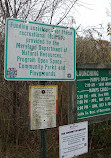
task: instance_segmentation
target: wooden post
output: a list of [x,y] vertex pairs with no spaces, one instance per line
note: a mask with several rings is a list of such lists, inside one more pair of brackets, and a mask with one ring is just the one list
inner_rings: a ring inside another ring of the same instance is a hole
[[77,111],[76,96],[76,81],[72,82],[71,80],[69,83],[68,81],[68,124],[72,124],[76,122],[77,120]]
[[[77,110],[76,95],[76,81],[72,82],[70,81],[68,84],[68,124],[72,124],[76,122],[77,120]],[[73,157],[76,158],[78,157]]]

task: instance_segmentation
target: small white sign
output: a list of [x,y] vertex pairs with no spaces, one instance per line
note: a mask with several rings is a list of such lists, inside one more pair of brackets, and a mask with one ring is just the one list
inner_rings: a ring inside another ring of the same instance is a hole
[[88,152],[88,122],[86,121],[84,122],[82,122],[68,125],[62,126],[59,127],[59,152],[60,158],[71,158]]
[[76,61],[75,50],[75,31],[73,28],[67,29],[67,27],[57,26],[53,25],[49,25],[31,22],[27,23],[24,22],[26,21],[15,19],[7,19],[6,24],[6,30],[5,51],[5,63],[4,76],[6,80],[60,80],[75,80],[76,76],[76,64],[75,59]]
[[57,109],[58,93],[58,87],[56,86],[30,86],[29,93],[29,97],[30,113],[30,120],[31,130],[41,129],[50,128],[56,127],[56,119]]

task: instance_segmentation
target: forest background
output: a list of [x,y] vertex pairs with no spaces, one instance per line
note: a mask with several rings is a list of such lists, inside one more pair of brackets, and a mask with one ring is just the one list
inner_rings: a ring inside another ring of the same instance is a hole
[[[71,14],[71,11],[76,9],[76,5],[85,6],[85,4],[79,0],[16,0],[1,0],[0,3],[0,158],[35,158],[39,157],[40,153],[40,131],[30,131],[29,122],[29,113],[28,109],[29,99],[29,85],[38,85],[40,82],[22,81],[6,81],[4,78],[4,54],[5,32],[5,26],[6,18],[13,18],[22,19],[26,21],[32,21],[40,23],[44,23],[58,25],[62,25],[68,27],[72,27],[75,22],[74,15]],[[108,41],[102,39],[102,33],[95,28],[91,28],[83,31],[81,36],[79,34],[79,30],[81,26],[76,27],[76,63],[111,63],[111,43]],[[86,158],[96,158],[94,157],[103,158],[111,158],[111,121],[107,121],[101,123],[93,124],[89,126],[89,152],[86,154],[79,157]],[[61,82],[48,82],[48,84],[54,84],[58,85],[59,89],[59,99],[58,106],[59,104],[58,124],[61,125],[68,124],[68,96],[67,92],[68,90],[68,86],[67,82]],[[59,150],[58,127],[53,129],[47,129],[47,152],[48,158],[55,158],[59,157]],[[111,27],[109,22],[106,30],[109,37],[111,34]],[[94,39],[94,34],[99,38]]]

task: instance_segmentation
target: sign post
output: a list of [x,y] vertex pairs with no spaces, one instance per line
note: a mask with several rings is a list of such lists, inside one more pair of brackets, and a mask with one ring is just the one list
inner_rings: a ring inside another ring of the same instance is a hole
[[41,158],[46,158],[47,153],[45,152],[47,151],[46,146],[47,146],[46,139],[46,128],[51,128],[56,127],[56,116],[57,112],[58,94],[58,86],[54,85],[55,86],[49,85],[45,85],[46,82],[42,81],[40,81],[40,85],[38,86],[30,86],[29,91],[29,95],[30,101],[29,99],[30,111],[30,126],[31,130],[41,129],[40,130],[41,134],[40,145],[40,154]]
[[[69,29],[66,27],[36,23],[33,22],[25,23],[25,21],[16,19],[12,19],[8,18],[6,22],[6,27],[5,50],[5,55],[4,76],[6,80],[13,81],[74,81],[76,78],[76,62],[75,41],[75,30],[72,28]],[[30,102],[31,130],[41,129],[41,155],[40,153],[41,158],[46,158],[46,128],[51,128],[56,127],[56,114],[57,110],[55,105],[57,104],[57,92],[55,96],[55,91],[54,87],[50,90],[46,87],[44,82],[44,88],[47,88],[42,90],[42,94],[40,91],[40,87],[33,88],[30,91]],[[45,96],[45,89],[49,94]]]
[[41,134],[40,145],[40,158],[47,158],[47,147],[46,134],[46,129],[42,129],[40,130]]

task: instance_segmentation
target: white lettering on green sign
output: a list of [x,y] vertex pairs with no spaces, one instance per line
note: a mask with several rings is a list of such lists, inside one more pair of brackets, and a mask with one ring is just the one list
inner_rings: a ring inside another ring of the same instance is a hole
[[79,119],[84,118],[101,115],[111,113],[111,84],[110,79],[111,81],[111,75],[109,72],[109,70],[102,69],[96,70],[97,69],[93,70],[77,70],[77,107],[77,118]]

